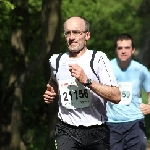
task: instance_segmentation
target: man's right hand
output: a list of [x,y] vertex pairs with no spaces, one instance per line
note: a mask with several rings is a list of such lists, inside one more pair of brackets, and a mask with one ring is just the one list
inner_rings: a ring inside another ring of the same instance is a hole
[[48,83],[46,86],[47,88],[43,96],[44,98],[45,103],[47,103],[48,104],[53,102],[53,100],[56,96],[56,94],[53,88],[54,87],[51,87]]

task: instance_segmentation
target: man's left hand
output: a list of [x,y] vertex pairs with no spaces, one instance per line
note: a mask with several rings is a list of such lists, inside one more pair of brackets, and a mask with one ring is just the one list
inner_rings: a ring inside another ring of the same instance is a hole
[[150,105],[149,104],[145,104],[143,103],[141,104],[140,105],[140,109],[144,115],[149,114],[150,114]]

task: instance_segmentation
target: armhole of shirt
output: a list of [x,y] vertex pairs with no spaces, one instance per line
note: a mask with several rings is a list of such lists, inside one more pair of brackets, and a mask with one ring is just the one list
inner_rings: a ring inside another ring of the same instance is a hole
[[60,59],[63,54],[64,53],[60,53],[56,59],[56,74],[58,71],[59,65],[59,61]]
[[94,64],[94,59],[96,55],[97,51],[93,50],[92,57],[90,61],[90,68],[91,68],[93,73],[94,73],[98,80],[99,80],[97,73],[95,72],[93,62]]

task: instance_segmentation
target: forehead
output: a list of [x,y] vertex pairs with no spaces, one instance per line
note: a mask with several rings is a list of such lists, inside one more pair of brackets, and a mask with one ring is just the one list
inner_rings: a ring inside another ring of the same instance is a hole
[[117,42],[117,46],[132,46],[132,44],[131,40],[118,40]]
[[73,17],[73,18],[68,19],[65,24],[64,26],[64,30],[84,30],[85,28],[85,23],[83,19],[77,17]]

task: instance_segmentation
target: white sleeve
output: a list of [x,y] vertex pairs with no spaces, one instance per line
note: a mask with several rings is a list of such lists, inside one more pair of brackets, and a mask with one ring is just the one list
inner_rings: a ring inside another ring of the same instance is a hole
[[114,86],[118,87],[118,86],[115,75],[113,71],[111,66],[110,61],[106,55],[106,54],[102,52],[98,52],[98,55],[96,57],[98,60],[98,77],[101,83],[105,85]]
[[53,54],[49,60],[50,68],[50,73],[51,71],[50,76],[55,82],[56,80],[56,58],[57,58],[59,54]]

